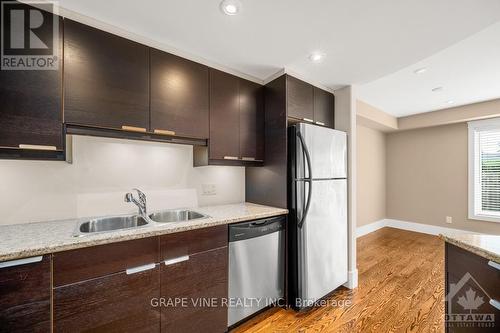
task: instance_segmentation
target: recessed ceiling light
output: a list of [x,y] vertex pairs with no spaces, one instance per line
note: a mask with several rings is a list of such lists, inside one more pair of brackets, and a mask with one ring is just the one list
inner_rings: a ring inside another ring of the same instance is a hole
[[413,72],[416,74],[422,74],[426,72],[427,70],[428,69],[424,67],[422,68],[417,69]]
[[238,0],[223,0],[220,4],[220,8],[223,13],[227,15],[237,15],[241,8],[241,2]]
[[454,102],[454,100],[449,100],[448,99],[447,104],[453,104]]
[[443,90],[443,87],[439,86],[440,87],[436,87],[432,89],[432,92],[439,92]]
[[309,58],[312,62],[317,63],[321,62],[325,57],[326,55],[324,53],[320,52],[313,52],[309,57]]

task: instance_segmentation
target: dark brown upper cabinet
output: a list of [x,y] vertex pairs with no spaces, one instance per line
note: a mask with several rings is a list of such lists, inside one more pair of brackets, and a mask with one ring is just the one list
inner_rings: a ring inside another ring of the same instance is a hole
[[151,131],[158,134],[176,135],[193,138],[205,139],[209,138],[209,71],[208,67],[171,54],[151,48]]
[[239,82],[239,78],[224,72],[212,69],[210,72],[210,127],[209,150],[209,159],[222,160],[237,160],[240,156],[239,135],[240,120],[238,86]]
[[64,87],[65,91],[64,106],[64,123],[104,128],[144,131],[149,130],[149,48],[145,46],[103,31],[69,20],[65,18],[64,48]]
[[287,105],[288,117],[292,117],[298,119],[310,122],[313,122],[314,118],[313,103],[313,86],[305,82],[291,76],[287,75],[287,82],[286,87],[287,93]]
[[314,114],[314,120],[316,124],[321,125],[332,128],[334,127],[334,95],[329,92],[316,87],[314,87],[314,108],[313,106]]
[[[61,152],[64,148],[63,139],[61,94],[62,78],[62,61],[59,61],[57,69],[43,70],[0,70],[0,148],[8,148],[5,150],[12,150],[12,148],[24,149],[57,150]],[[60,33],[58,59],[62,59],[62,19],[55,17],[58,21]],[[52,32],[45,29],[38,29],[37,33],[44,40],[52,38]],[[7,25],[5,33],[10,33]]]
[[42,257],[35,257],[12,261],[3,263],[5,267],[0,268],[0,332],[51,332],[51,273],[50,254]]
[[239,96],[240,118],[240,155],[243,160],[253,160],[262,161],[264,158],[264,124],[263,87],[256,83],[246,80],[240,79],[239,84]]
[[288,75],[286,75],[286,91],[287,117],[289,117],[292,122],[302,121],[333,128],[334,126],[334,94],[316,87],[308,83]]
[[262,163],[264,152],[264,121],[263,98],[263,86],[218,70],[210,69],[210,126],[209,147],[194,147],[194,166],[210,165],[246,165]]

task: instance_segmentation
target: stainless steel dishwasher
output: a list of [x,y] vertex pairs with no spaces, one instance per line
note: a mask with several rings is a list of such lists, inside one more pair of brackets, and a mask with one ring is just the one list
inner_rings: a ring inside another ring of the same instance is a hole
[[247,317],[284,298],[285,233],[285,225],[286,217],[282,216],[229,225],[229,291],[228,326],[232,326]]

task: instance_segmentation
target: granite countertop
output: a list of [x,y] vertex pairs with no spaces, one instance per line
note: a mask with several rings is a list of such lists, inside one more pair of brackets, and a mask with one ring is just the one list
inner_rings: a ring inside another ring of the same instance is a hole
[[73,233],[77,224],[81,219],[64,220],[0,226],[0,261],[4,261],[86,247],[116,242],[149,237],[207,227],[287,214],[287,209],[277,208],[249,203],[236,204],[191,208],[194,210],[210,216],[209,218],[182,222],[157,224],[135,229],[114,231],[80,237],[74,237]]
[[490,260],[500,263],[500,236],[479,234],[463,234],[461,235],[440,235],[442,239],[443,239],[447,242]]

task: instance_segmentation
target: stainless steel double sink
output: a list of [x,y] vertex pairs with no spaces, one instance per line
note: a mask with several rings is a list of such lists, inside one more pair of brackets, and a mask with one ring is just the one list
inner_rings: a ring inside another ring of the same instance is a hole
[[199,219],[208,218],[209,216],[192,210],[184,209],[177,209],[173,210],[166,210],[153,213],[144,218],[139,215],[113,216],[80,221],[73,235],[77,237],[98,233],[122,230],[127,229],[143,228],[148,226],[167,223],[173,223],[182,222]]

